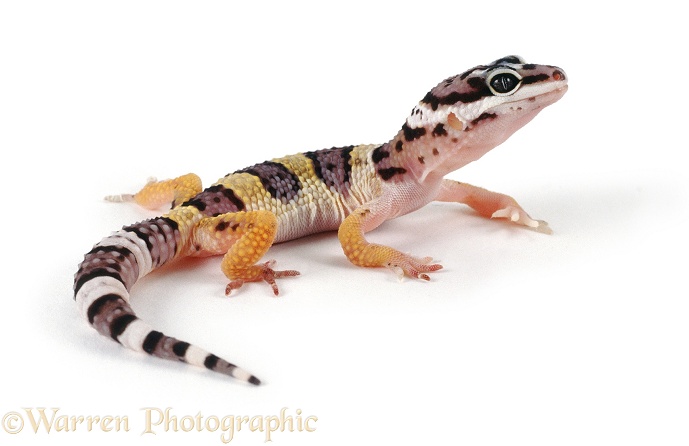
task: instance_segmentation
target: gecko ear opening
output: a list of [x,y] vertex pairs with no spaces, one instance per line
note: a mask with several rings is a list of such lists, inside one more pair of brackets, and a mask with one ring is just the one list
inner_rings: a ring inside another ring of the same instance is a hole
[[464,122],[459,119],[454,113],[450,112],[447,119],[448,124],[454,129],[459,131],[463,131],[464,129]]

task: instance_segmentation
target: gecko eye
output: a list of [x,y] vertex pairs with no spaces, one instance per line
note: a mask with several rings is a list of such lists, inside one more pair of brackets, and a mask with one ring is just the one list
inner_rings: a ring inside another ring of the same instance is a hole
[[487,81],[489,88],[494,95],[501,96],[509,95],[515,92],[521,84],[521,76],[515,71],[507,69],[500,69],[492,72],[488,78]]

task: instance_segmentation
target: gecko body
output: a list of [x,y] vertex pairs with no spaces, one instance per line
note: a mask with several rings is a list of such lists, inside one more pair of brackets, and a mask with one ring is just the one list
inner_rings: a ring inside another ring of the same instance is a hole
[[449,173],[477,159],[501,143],[543,109],[561,98],[568,88],[565,72],[555,66],[530,64],[516,56],[508,56],[445,79],[424,96],[392,139],[384,144],[348,146],[313,151],[277,158],[230,173],[204,190],[199,177],[191,173],[168,181],[151,181],[137,194],[107,197],[112,201],[133,201],[152,210],[171,203],[171,210],[162,216],[127,226],[100,241],[86,254],[74,278],[74,296],[81,313],[97,331],[131,349],[164,358],[200,366],[254,384],[261,383],[256,377],[227,361],[192,344],[165,335],[138,318],[129,303],[129,292],[138,279],[165,264],[184,257],[224,255],[220,268],[229,280],[226,295],[249,282],[266,281],[278,296],[276,279],[299,275],[295,270],[273,270],[274,262],[258,263],[272,244],[323,231],[336,230],[345,255],[354,265],[386,268],[411,277],[429,280],[428,274],[441,268],[428,257],[416,258],[395,249],[369,242],[364,235],[385,221],[413,211],[434,200],[467,204],[483,216],[506,219],[546,233],[550,230],[544,222],[531,219],[512,197],[443,178]]

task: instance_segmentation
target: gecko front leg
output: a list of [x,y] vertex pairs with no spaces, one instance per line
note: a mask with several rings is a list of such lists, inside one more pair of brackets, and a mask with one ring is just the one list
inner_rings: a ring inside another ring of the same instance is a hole
[[442,181],[440,191],[434,200],[444,202],[457,202],[465,204],[469,206],[485,217],[494,218],[503,218],[543,233],[550,234],[553,232],[545,221],[532,219],[513,198],[507,195],[490,191],[485,189],[468,184],[446,179]]
[[426,273],[436,271],[443,267],[438,264],[431,264],[432,257],[417,258],[387,246],[371,243],[365,239],[364,234],[378,226],[387,219],[386,214],[380,211],[379,203],[370,203],[360,207],[346,217],[338,230],[338,237],[344,252],[348,259],[355,265],[367,267],[385,267],[393,270],[401,276],[408,275],[408,276],[425,280],[431,280]]

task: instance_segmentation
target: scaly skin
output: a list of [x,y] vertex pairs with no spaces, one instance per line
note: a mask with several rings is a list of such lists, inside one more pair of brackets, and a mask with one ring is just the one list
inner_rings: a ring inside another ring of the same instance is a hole
[[224,255],[221,268],[230,281],[226,288],[227,295],[247,282],[266,281],[278,296],[276,279],[300,274],[295,270],[274,271],[273,262],[257,263],[273,244],[322,231],[337,230],[344,253],[353,264],[368,267],[384,267],[411,277],[429,280],[429,273],[442,268],[428,257],[417,258],[389,247],[368,242],[364,235],[389,219],[409,213],[434,200],[467,204],[485,217],[500,218],[543,232],[551,232],[546,223],[531,218],[512,197],[443,178],[447,174],[477,159],[502,142],[567,91],[565,72],[554,66],[527,64],[516,56],[510,56],[476,67],[438,83],[414,108],[400,130],[388,143],[327,149],[277,158],[227,175],[203,191],[199,177],[193,174],[159,182],[152,180],[138,193],[106,197],[111,201],[133,201],[149,209],[172,203],[172,209],[161,217],[128,226],[101,241],[86,255],[75,276],[75,299],[83,314],[99,332],[131,349],[200,366],[258,385],[258,378],[204,350],[156,331],[137,317],[128,302],[130,289],[139,278],[164,264],[188,256]]

